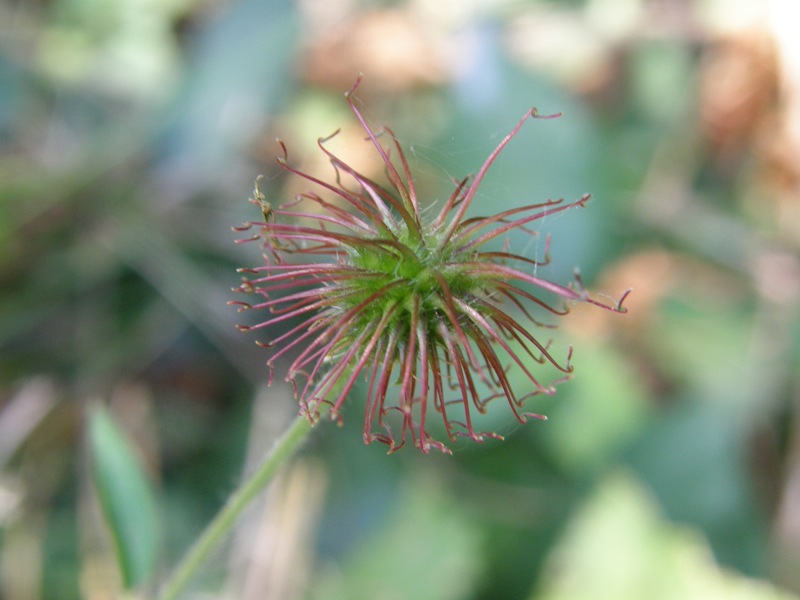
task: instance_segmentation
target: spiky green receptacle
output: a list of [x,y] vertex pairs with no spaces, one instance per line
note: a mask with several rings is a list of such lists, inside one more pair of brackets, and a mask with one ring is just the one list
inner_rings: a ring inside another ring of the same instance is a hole
[[[356,316],[356,330],[372,328],[389,306],[401,307],[387,325],[388,329],[408,327],[408,313],[416,303],[415,298],[419,299],[421,323],[435,324],[445,318],[442,299],[447,289],[455,297],[468,298],[482,294],[482,282],[487,278],[470,275],[469,268],[459,268],[458,260],[472,257],[473,252],[460,255],[448,246],[440,251],[430,250],[437,246],[435,234],[423,233],[416,247],[405,246],[406,250],[400,254],[384,251],[381,242],[350,253],[349,262],[355,270],[383,276],[352,280],[349,286],[354,295],[342,300],[342,308],[352,308],[368,297],[382,291],[381,302],[372,302]],[[393,285],[399,282],[403,285]]]
[[[538,262],[513,253],[483,250],[483,245],[516,229],[536,235],[524,226],[547,215],[587,203],[588,195],[568,204],[558,200],[512,209],[491,216],[465,219],[465,215],[490,165],[528,119],[540,115],[532,109],[492,152],[472,181],[464,178],[438,212],[424,220],[406,158],[392,131],[384,127],[402,167],[399,171],[355,105],[350,91],[345,98],[385,164],[390,190],[354,170],[325,148],[326,138],[318,142],[337,173],[333,184],[290,167],[285,151],[278,164],[332,194],[334,201],[313,193],[300,194],[295,202],[264,212],[265,201],[257,186],[254,202],[262,207],[266,221],[246,224],[241,230],[257,227],[260,233],[248,239],[262,241],[267,259],[265,266],[241,270],[251,275],[238,290],[262,296],[260,304],[236,303],[243,309],[269,309],[271,317],[249,329],[271,328],[276,336],[263,345],[274,350],[268,364],[289,360],[286,379],[294,383],[301,409],[315,421],[323,404],[330,405],[330,416],[340,419],[340,409],[359,376],[365,377],[368,386],[363,440],[384,442],[394,451],[410,437],[414,445],[426,452],[433,448],[450,451],[425,430],[430,406],[441,416],[449,440],[463,434],[477,441],[498,434],[477,432],[472,423],[471,408],[483,412],[489,399],[504,397],[519,422],[539,415],[521,412],[526,399],[535,394],[553,394],[554,386],[540,383],[529,368],[535,362],[548,362],[568,375],[572,370],[568,360],[561,366],[528,328],[536,324],[525,307],[533,303],[557,315],[565,314],[516,284],[523,281],[567,300],[584,301],[622,312],[621,302],[608,307],[590,298],[577,279],[577,288],[560,286],[523,270],[518,265],[538,266]],[[518,394],[506,375],[510,366],[525,374],[530,386]],[[508,304],[527,317],[525,326],[505,310]],[[316,204],[315,211],[294,210],[301,201]]]

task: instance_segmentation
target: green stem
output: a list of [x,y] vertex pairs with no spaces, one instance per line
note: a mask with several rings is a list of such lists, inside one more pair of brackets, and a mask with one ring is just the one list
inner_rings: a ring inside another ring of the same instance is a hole
[[232,528],[237,519],[250,502],[270,483],[279,467],[286,463],[296,451],[311,429],[311,425],[306,417],[298,416],[281,438],[278,440],[254,473],[231,495],[225,505],[206,528],[174,570],[162,589],[158,600],[175,600],[184,589],[190,579],[200,568],[212,550]]

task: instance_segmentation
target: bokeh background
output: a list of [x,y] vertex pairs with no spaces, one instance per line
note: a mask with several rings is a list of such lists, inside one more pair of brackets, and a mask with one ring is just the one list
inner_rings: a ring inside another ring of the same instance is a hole
[[[90,406],[105,406],[143,467],[154,492],[160,536],[152,580],[139,591],[145,597],[297,411],[288,387],[266,387],[265,353],[234,326],[243,319],[227,304],[239,279],[234,267],[260,264],[258,247],[235,244],[231,226],[261,215],[248,201],[257,174],[270,201],[289,199],[302,188],[275,167],[276,136],[286,141],[293,162],[317,174],[331,174],[314,143],[341,127],[334,149],[350,163],[369,169],[375,162],[342,97],[362,72],[358,96],[369,123],[391,125],[406,149],[419,186],[432,201],[448,197],[452,180],[473,172],[528,107],[565,114],[558,120],[529,122],[501,157],[482,189],[475,210],[488,211],[591,192],[590,204],[536,224],[553,238],[549,278],[566,284],[577,265],[591,290],[611,297],[633,287],[626,316],[575,305],[553,338],[557,354],[574,345],[575,376],[552,398],[530,402],[551,420],[518,426],[500,406],[485,417],[484,428],[499,428],[507,440],[456,444],[454,456],[423,455],[409,447],[388,457],[383,446],[361,444],[362,396],[354,392],[342,428],[321,424],[301,453],[194,582],[187,598],[366,600],[774,599],[800,593],[800,48],[800,6],[792,0],[4,0],[0,7],[0,597],[10,600],[118,597],[122,578],[92,480],[86,426]],[[541,257],[543,237],[517,250]]]

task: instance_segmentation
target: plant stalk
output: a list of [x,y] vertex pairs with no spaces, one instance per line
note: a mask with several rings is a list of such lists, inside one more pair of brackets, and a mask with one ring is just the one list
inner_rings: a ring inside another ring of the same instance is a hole
[[224,506],[209,524],[178,565],[174,569],[162,588],[157,600],[175,600],[185,588],[191,578],[201,567],[215,546],[228,534],[243,511],[272,480],[278,469],[286,463],[294,454],[311,429],[311,425],[308,419],[301,415],[294,420],[287,431],[278,440],[255,471],[229,498]]

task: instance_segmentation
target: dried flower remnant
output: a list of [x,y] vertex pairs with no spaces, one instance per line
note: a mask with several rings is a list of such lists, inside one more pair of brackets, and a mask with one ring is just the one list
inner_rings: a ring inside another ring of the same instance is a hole
[[[489,156],[475,177],[458,181],[451,196],[436,213],[422,211],[407,160],[392,130],[373,131],[367,124],[352,97],[358,82],[344,97],[384,163],[389,186],[383,186],[354,170],[325,147],[329,138],[317,140],[333,167],[336,177],[330,183],[290,166],[284,143],[280,166],[316,185],[327,197],[308,191],[283,206],[270,206],[256,185],[254,203],[261,208],[265,220],[246,223],[236,231],[258,231],[244,241],[261,241],[266,264],[239,270],[247,276],[236,291],[261,295],[259,303],[232,302],[243,310],[267,309],[270,317],[256,325],[239,327],[243,330],[270,329],[277,334],[262,345],[273,351],[269,361],[271,383],[275,361],[291,361],[285,379],[292,382],[302,410],[314,422],[326,405],[332,418],[339,419],[342,405],[360,376],[367,384],[364,442],[381,441],[394,452],[409,440],[426,454],[432,447],[448,453],[448,448],[428,433],[428,418],[438,412],[450,441],[463,434],[476,441],[500,435],[475,429],[472,410],[483,413],[489,400],[504,397],[518,422],[543,416],[524,412],[525,400],[536,394],[554,394],[554,383],[542,384],[530,369],[534,363],[550,363],[567,376],[572,370],[568,357],[560,363],[529,329],[538,324],[525,306],[537,305],[558,316],[566,313],[519,286],[531,285],[568,301],[582,301],[623,313],[622,302],[608,306],[590,297],[577,277],[574,286],[565,287],[536,276],[536,266],[543,263],[509,252],[484,249],[485,244],[518,229],[536,235],[525,226],[548,215],[587,203],[588,194],[569,204],[558,200],[511,209],[486,217],[465,217],[491,164],[529,118],[551,118],[530,110]],[[508,369],[518,369],[529,382],[523,390],[513,389]],[[396,154],[395,160],[377,138],[384,135]],[[299,207],[303,203],[315,205],[312,213]],[[506,307],[524,316],[522,323]]]

